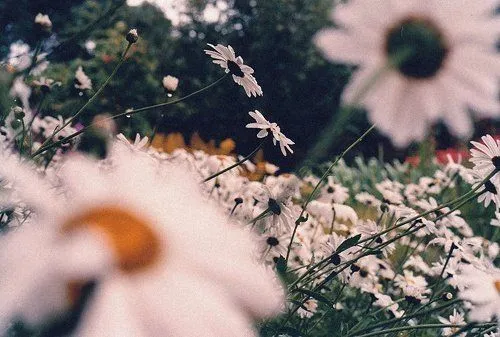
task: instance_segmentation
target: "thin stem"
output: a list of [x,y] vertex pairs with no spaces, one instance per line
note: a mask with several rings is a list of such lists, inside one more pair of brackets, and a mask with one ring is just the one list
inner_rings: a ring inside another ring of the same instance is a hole
[[[474,188],[468,192],[459,197],[455,199],[445,203],[432,209],[419,214],[400,223],[386,229],[378,233],[373,236],[359,241],[358,244],[368,241],[372,239],[372,237],[377,237],[387,233],[391,231],[407,224],[415,221],[422,217],[435,212],[444,208],[465,200],[466,202],[477,195],[473,194],[482,187],[482,185],[500,171],[495,169],[487,176]],[[442,215],[435,219],[434,221],[438,220],[445,216],[450,214],[450,212]],[[460,206],[464,204],[462,203]]]
[[111,80],[117,72],[118,70],[124,62],[126,58],[126,56],[132,45],[133,44],[129,42],[118,63],[115,67],[112,72],[101,86],[87,102],[71,117],[60,127],[56,127],[53,132],[51,137],[47,138],[45,142],[41,146],[41,147],[33,156],[33,157],[39,154],[41,149],[46,149],[55,146],[56,143],[49,144],[45,146],[47,143],[53,139],[53,137],[63,130],[66,126],[70,125],[76,118],[80,116],[87,107],[94,102]]
[[[104,121],[112,120],[124,116],[130,116],[130,115],[148,110],[163,106],[172,105],[181,102],[190,97],[194,95],[202,92],[212,87],[228,75],[226,74],[214,82],[207,86],[194,92],[187,95],[176,100],[146,107],[127,111],[126,112],[117,114],[103,120]],[[94,125],[94,123],[58,141],[53,143],[46,146],[42,146],[31,156],[33,157],[37,156],[54,146],[57,146],[68,142],[72,139],[76,137],[86,131]]]
[[[463,327],[463,325],[455,324],[421,324],[423,325],[418,325],[401,327],[386,329],[387,330],[378,331],[361,335],[355,335],[358,337],[367,337],[380,335],[385,334],[392,332],[404,331],[408,330],[429,329],[436,329],[450,327]],[[490,327],[495,325],[495,323],[486,323],[481,325],[475,326],[478,327]]]
[[[447,266],[452,256],[453,252],[457,247],[454,243],[452,243],[448,254],[445,262],[441,271],[438,279],[436,284],[436,288],[434,289],[437,289],[437,287],[441,282]],[[436,293],[436,291],[433,291],[429,300],[431,302],[434,297]]]
[[118,63],[115,67],[112,72],[101,86],[87,102],[70,118],[52,135],[54,136],[65,128],[66,126],[71,124],[85,109],[88,106],[95,101],[95,100],[109,83],[124,62],[126,58],[126,56],[132,45],[133,44],[129,42]]
[[417,312],[397,318],[390,319],[386,321],[376,324],[366,328],[348,333],[347,337],[357,336],[357,334],[373,329],[382,327],[404,320],[410,319],[412,318],[430,314],[430,313],[439,311],[445,308],[455,304],[461,301],[461,299],[456,299],[446,303],[442,305],[425,311]]
[[245,157],[234,164],[222,170],[211,175],[203,180],[202,183],[207,182],[228,171],[240,165],[252,157],[257,151],[261,149],[265,141],[262,141],[252,152]]
[[[375,124],[368,129],[340,154],[324,173],[302,206],[302,209],[298,219],[301,219],[303,216],[308,204],[311,202],[316,195],[316,193],[323,181],[327,178],[334,166],[336,166],[339,161],[353,148],[359,143],[375,128]],[[294,230],[291,237],[290,242],[287,248],[286,261],[287,263],[289,257],[291,248],[293,241],[297,228],[300,224],[300,222],[296,221]]]
[[179,99],[168,102],[161,103],[136,109],[132,109],[122,113],[112,116],[112,118],[117,118],[123,116],[130,116],[137,113],[157,108],[161,107],[175,104],[183,101],[190,97],[200,93],[216,85],[225,78],[226,78],[228,74],[225,74],[214,82],[209,85],[198,90],[194,92],[180,98]]

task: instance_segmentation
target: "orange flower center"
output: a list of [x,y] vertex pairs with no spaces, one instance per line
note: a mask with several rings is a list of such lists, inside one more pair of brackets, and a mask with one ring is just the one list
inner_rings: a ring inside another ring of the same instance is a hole
[[500,280],[495,280],[494,284],[496,289],[499,294],[500,294]]
[[160,240],[147,221],[140,217],[121,208],[114,206],[104,206],[90,209],[73,217],[66,222],[63,227],[63,232],[68,232],[83,228],[88,228],[104,236],[113,249],[119,267],[122,271],[131,273],[143,270],[155,264],[159,259],[161,251],[161,247]]

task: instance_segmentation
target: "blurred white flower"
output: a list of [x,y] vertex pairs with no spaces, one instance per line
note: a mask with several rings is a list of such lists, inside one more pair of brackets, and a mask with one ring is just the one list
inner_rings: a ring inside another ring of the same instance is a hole
[[257,135],[258,138],[264,138],[269,134],[268,131],[269,129],[273,135],[273,143],[275,146],[278,141],[280,144],[280,148],[283,155],[286,156],[287,154],[287,149],[290,153],[294,153],[290,146],[291,145],[295,144],[292,140],[288,138],[280,131],[280,127],[275,123],[272,123],[265,119],[265,117],[257,110],[253,111],[249,111],[249,115],[256,120],[254,123],[250,123],[246,125],[246,128],[255,128],[260,129]]
[[[439,0],[420,1],[410,0],[393,1],[379,0],[355,0],[335,7],[331,17],[340,29],[331,28],[320,31],[313,40],[328,60],[359,65],[359,69],[342,95],[345,104],[361,104],[366,106],[370,120],[399,147],[405,147],[413,141],[420,141],[425,137],[429,126],[441,119],[445,122],[451,132],[460,137],[470,137],[474,127],[468,113],[471,107],[481,117],[499,116],[498,93],[498,78],[500,74],[500,60],[496,52],[496,44],[499,30],[498,15],[493,15],[497,1],[471,2],[467,0],[460,0],[453,5]],[[390,67],[364,95],[366,86],[390,62]]]
[[42,13],[38,13],[35,18],[34,22],[39,25],[40,25],[41,28],[46,31],[50,31],[52,27],[52,23],[48,15],[43,15]]
[[29,45],[20,40],[19,41],[12,43],[9,48],[9,53],[7,56],[7,61],[11,66],[15,67],[17,71],[22,71],[26,69],[31,65],[32,61],[30,53],[30,49]]
[[163,77],[162,81],[163,87],[167,90],[171,92],[174,92],[177,88],[179,83],[179,79],[176,77],[170,75],[166,75],[168,76]]
[[74,83],[75,88],[82,90],[88,90],[92,89],[92,83],[91,79],[87,76],[83,70],[82,66],[79,66],[75,74],[75,85]]
[[390,296],[383,294],[379,293],[375,293],[374,295],[377,300],[373,303],[374,305],[382,308],[386,308],[393,313],[393,315],[397,318],[401,317],[404,313],[404,311],[402,311],[398,310],[399,306],[399,304],[394,302]]
[[88,53],[92,53],[94,52],[96,47],[96,43],[92,40],[87,40],[84,45],[84,46]]
[[[39,222],[36,228],[26,228],[25,236],[8,245],[2,244],[0,251],[2,268],[0,323],[5,323],[11,318],[20,317],[37,324],[71,306],[67,293],[70,281],[77,286],[73,292],[73,299],[80,300],[82,285],[95,284],[93,293],[86,306],[75,334],[79,337],[100,335],[129,336],[235,336],[256,336],[251,327],[251,319],[268,317],[281,311],[283,293],[274,276],[253,260],[253,242],[247,233],[235,226],[228,224],[224,215],[201,195],[197,181],[182,167],[167,164],[159,166],[157,161],[119,146],[113,148],[113,163],[105,170],[100,169],[99,162],[76,155],[69,156],[58,171],[58,193],[45,193],[44,200],[35,202]],[[8,178],[17,173],[3,164],[0,170],[1,178]],[[24,185],[24,190],[31,194],[29,186]]]
[[303,303],[303,308],[302,306],[297,310],[297,314],[302,318],[309,318],[313,316],[316,312],[318,307],[318,303],[316,299],[309,299]]
[[37,80],[33,80],[32,85],[36,86],[41,88],[42,92],[47,93],[55,86],[60,86],[63,84],[59,81],[56,82],[56,81],[50,78],[47,78],[43,76]]
[[[457,312],[455,308],[452,315],[450,315],[448,319],[439,316],[437,317],[439,321],[443,324],[450,325],[465,325],[466,323],[464,319],[464,314]],[[447,327],[442,329],[442,336],[450,336],[454,334],[459,331],[461,327],[459,326],[457,327]],[[466,336],[466,333],[461,333],[456,336],[462,337]]]
[[220,44],[216,46],[209,44],[208,45],[216,51],[208,50],[204,52],[213,58],[213,63],[217,64],[224,68],[226,73],[230,73],[232,76],[235,82],[243,87],[248,97],[255,96],[263,96],[262,88],[258,85],[256,80],[253,75],[254,71],[252,68],[244,64],[241,56],[236,57],[235,53],[232,47],[229,44],[227,47]]
[[494,267],[489,270],[481,270],[471,265],[466,265],[461,268],[461,273],[458,277],[459,286],[466,288],[459,293],[459,297],[473,304],[469,312],[469,318],[473,321],[487,322],[494,318],[500,319],[500,270]]

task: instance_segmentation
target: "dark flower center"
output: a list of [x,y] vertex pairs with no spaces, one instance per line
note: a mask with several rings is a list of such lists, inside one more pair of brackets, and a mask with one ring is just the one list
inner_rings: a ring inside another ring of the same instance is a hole
[[331,256],[331,260],[330,260],[332,264],[337,265],[339,265],[341,263],[341,259],[339,255],[337,254],[335,254]]
[[279,205],[275,199],[270,198],[268,202],[268,207],[271,212],[276,215],[280,215],[281,213],[281,209]]
[[267,244],[272,247],[277,246],[279,244],[279,240],[275,237],[268,237],[266,241]]
[[244,74],[239,65],[236,62],[229,60],[228,59],[227,64],[228,68],[231,74],[232,74],[238,77],[244,77]]
[[493,183],[490,181],[488,181],[484,184],[485,186],[486,191],[496,195],[497,194],[497,190]]
[[416,298],[417,297],[411,296],[405,296],[406,301],[411,304],[418,304],[422,301],[421,300]]
[[331,187],[328,187],[327,192],[329,193],[333,193],[334,191],[333,187],[329,186]]
[[430,21],[424,18],[410,17],[401,21],[388,31],[386,42],[386,51],[389,58],[396,58],[401,57],[401,54],[410,53],[402,61],[398,61],[396,66],[404,76],[416,79],[432,78],[440,70],[449,51],[449,50],[439,29]]
[[492,162],[495,167],[495,169],[500,170],[500,158],[499,156],[494,156],[492,159],[491,158]]

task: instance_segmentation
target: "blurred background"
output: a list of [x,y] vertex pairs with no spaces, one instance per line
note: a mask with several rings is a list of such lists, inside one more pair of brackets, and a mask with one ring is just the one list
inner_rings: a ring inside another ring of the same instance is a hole
[[[330,0],[152,0],[148,1],[136,0],[1,0],[0,5],[0,59],[4,61],[0,69],[0,107],[3,121],[15,102],[10,92],[16,73],[5,60],[17,50],[41,48],[50,64],[40,75],[33,74],[25,79],[28,84],[42,75],[63,83],[45,96],[42,115],[69,117],[88,100],[93,91],[81,92],[74,87],[75,70],[81,65],[97,90],[111,72],[126,44],[124,37],[130,28],[137,28],[141,40],[133,47],[126,62],[96,101],[78,121],[86,126],[96,114],[113,114],[182,97],[217,80],[224,73],[203,51],[207,43],[231,45],[255,71],[255,77],[265,93],[262,97],[248,99],[242,88],[228,78],[215,87],[182,103],[119,119],[120,130],[131,138],[138,132],[145,136],[156,135],[155,144],[169,150],[176,146],[204,147],[215,153],[237,153],[245,155],[258,145],[255,131],[244,128],[251,120],[247,111],[258,109],[271,121],[279,123],[284,134],[296,142],[294,155],[285,157],[269,141],[264,150],[263,158],[278,165],[286,172],[300,163],[324,127],[338,111],[340,95],[355,68],[326,61],[310,41],[319,28],[332,25],[328,14],[335,4]],[[383,160],[414,158],[418,151],[418,144],[404,150],[394,149],[388,140],[373,131],[354,153],[377,157]],[[330,159],[348,145],[370,126],[365,113],[361,111],[353,116],[350,123],[328,151]],[[443,125],[436,125],[430,139],[433,148],[444,153],[459,153],[467,147],[467,142],[452,138]],[[33,20],[38,13],[48,14],[53,23],[52,34],[41,39],[34,29]],[[167,74],[179,78],[179,88],[169,97],[161,81]],[[484,120],[477,123],[477,136],[485,133],[496,134],[497,121]],[[33,86],[29,100],[32,106],[36,106],[43,93]]]

